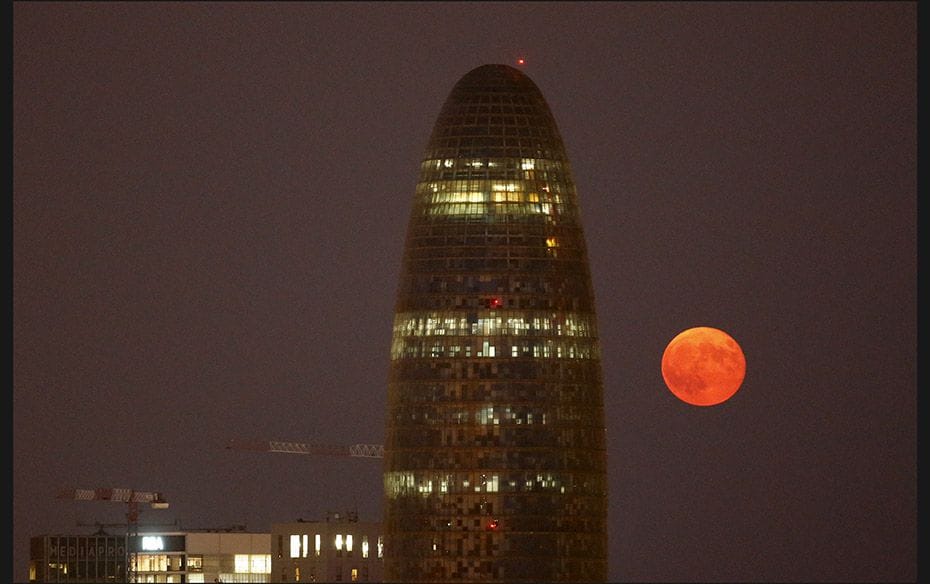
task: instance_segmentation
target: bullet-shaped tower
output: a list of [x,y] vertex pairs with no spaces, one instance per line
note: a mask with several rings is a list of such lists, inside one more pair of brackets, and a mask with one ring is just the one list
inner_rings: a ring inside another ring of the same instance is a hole
[[605,581],[607,572],[607,494],[603,388],[592,285],[572,173],[555,120],[537,86],[524,73],[505,65],[484,65],[469,72],[454,86],[438,117],[421,166],[408,230],[393,328],[385,451],[385,578],[397,582],[482,581],[512,582]]

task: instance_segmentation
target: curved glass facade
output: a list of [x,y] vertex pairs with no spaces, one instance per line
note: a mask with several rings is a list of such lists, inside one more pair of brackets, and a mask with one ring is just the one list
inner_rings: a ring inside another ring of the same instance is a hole
[[607,492],[603,393],[593,294],[571,170],[554,118],[536,85],[524,73],[504,65],[485,65],[468,72],[454,87],[438,117],[421,167],[407,237],[393,330],[385,453],[385,577],[389,582],[486,581],[508,582],[605,581],[607,572]]

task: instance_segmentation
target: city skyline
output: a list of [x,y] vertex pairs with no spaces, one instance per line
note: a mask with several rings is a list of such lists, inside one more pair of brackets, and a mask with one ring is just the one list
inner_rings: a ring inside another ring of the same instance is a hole
[[[170,509],[143,511],[140,524],[178,521],[187,528],[245,524],[251,529],[353,509],[365,520],[381,517],[383,480],[378,460],[227,450],[229,440],[279,440],[326,444],[383,443],[393,314],[412,192],[427,138],[444,99],[462,73],[486,63],[507,63],[534,79],[558,121],[576,182],[597,308],[607,434],[609,581],[905,581],[917,579],[917,370],[917,3],[65,3],[15,2],[13,6],[13,204],[12,580],[24,581],[30,535],[74,531],[76,522],[120,522],[125,512],[117,505],[55,499],[60,489],[118,487],[165,493]],[[740,392],[719,407],[698,408],[682,403],[665,388],[659,367],[663,350],[680,331],[696,326],[717,327],[739,340],[747,361]]]

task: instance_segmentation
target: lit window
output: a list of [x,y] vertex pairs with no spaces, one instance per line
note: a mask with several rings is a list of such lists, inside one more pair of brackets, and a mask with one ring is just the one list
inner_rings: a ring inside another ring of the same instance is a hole
[[383,536],[379,536],[378,539],[377,548],[378,550],[377,555],[378,559],[383,557]]
[[290,537],[290,558],[300,558],[300,536],[296,534],[292,534]]
[[302,537],[302,547],[301,545],[302,551],[302,557],[306,558],[308,554],[308,548],[309,550],[308,541],[308,534],[303,534]]
[[353,551],[353,536],[352,534],[348,534],[345,539],[346,549],[349,553]]
[[351,581],[355,582],[358,581],[358,569],[354,568],[351,571]]
[[506,182],[508,183],[493,181],[490,188],[494,191],[506,191],[512,192],[516,191],[519,187],[514,183],[510,182]]
[[234,558],[235,572],[238,573],[249,573],[249,554],[235,554]]
[[335,537],[334,545],[335,543],[335,549],[340,550],[343,548],[343,535],[338,533]]
[[260,574],[271,574],[271,558],[270,554],[252,554],[250,557],[250,572]]
[[369,544],[367,535],[362,535],[362,558],[369,558]]
[[315,534],[315,555],[320,557],[321,553],[321,535],[319,534]]

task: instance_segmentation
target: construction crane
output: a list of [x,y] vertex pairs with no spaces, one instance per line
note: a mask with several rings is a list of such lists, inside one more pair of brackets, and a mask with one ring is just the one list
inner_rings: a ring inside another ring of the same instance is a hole
[[107,501],[127,504],[126,541],[125,545],[126,555],[126,582],[136,582],[136,566],[137,552],[130,550],[130,542],[135,543],[138,538],[138,516],[141,511],[140,504],[147,504],[153,509],[165,509],[170,506],[161,493],[140,491],[126,488],[99,488],[95,489],[71,489],[63,490],[58,493],[57,498],[62,499],[88,501]]
[[[96,529],[93,535],[107,535],[106,528],[122,528],[124,531],[128,526],[127,522],[113,523],[106,523],[97,521],[91,522],[85,522],[80,520],[75,523],[79,527],[95,527]],[[147,523],[146,526],[175,527],[179,526],[178,520],[176,520],[170,523],[163,523],[155,524]]]
[[239,440],[230,440],[225,448],[235,450],[245,450],[294,454],[313,455],[345,456],[367,458],[384,458],[384,446],[379,444],[357,444],[338,446],[329,446],[304,443],[279,441]]

